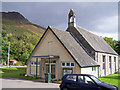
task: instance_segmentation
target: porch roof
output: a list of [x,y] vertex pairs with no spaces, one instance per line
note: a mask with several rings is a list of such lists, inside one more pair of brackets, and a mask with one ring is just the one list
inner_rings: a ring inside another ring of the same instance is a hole
[[59,56],[51,55],[48,55],[44,56],[31,56],[34,58],[61,58]]

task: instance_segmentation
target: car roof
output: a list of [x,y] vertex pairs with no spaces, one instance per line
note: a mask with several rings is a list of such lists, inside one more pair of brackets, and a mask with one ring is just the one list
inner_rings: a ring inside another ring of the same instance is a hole
[[94,75],[86,74],[67,74],[63,76],[74,75],[79,76],[77,75],[86,76],[92,76]]

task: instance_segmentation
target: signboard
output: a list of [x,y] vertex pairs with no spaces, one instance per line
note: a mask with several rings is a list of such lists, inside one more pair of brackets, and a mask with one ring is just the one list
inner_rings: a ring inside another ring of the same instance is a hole
[[63,75],[68,74],[72,74],[72,68],[63,68]]

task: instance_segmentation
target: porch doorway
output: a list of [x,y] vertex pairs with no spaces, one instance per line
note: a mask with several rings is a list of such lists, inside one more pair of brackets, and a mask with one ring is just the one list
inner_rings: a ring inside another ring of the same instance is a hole
[[[55,74],[56,70],[56,60],[51,60],[49,64],[48,61],[49,60],[45,61],[45,73],[49,73],[49,68],[50,70],[52,80],[53,79],[57,78],[56,77],[56,72]],[[50,68],[49,66],[50,64]]]

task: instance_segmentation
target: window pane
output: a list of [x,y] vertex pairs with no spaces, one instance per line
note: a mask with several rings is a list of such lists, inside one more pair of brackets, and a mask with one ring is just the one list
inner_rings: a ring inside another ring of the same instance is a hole
[[116,57],[114,57],[114,70],[116,73]]
[[48,63],[48,60],[46,60],[45,63]]
[[65,63],[62,63],[62,66],[65,66]]
[[111,56],[109,56],[109,68],[111,68]]
[[96,67],[92,67],[92,71],[96,71]]
[[56,60],[53,60],[53,63],[56,63]]
[[71,66],[75,66],[74,63],[71,63]]
[[105,69],[105,56],[103,56],[103,69]]
[[40,65],[40,61],[36,62],[37,61],[33,61],[32,60],[31,65],[35,66],[36,64],[39,65]]
[[38,63],[34,62],[35,65]]
[[103,62],[105,62],[105,56],[103,56]]
[[114,57],[114,62],[116,62],[116,57]]
[[[78,76],[78,82],[80,83],[91,84],[94,83],[92,79],[91,79],[87,76]],[[91,82],[92,82],[93,83],[91,83]]]
[[46,64],[46,73],[50,72],[49,71],[49,64]]
[[67,79],[65,80],[76,81],[76,77],[78,76],[74,75],[69,75],[65,78]]
[[85,78],[85,83],[87,84],[91,84],[91,82],[94,83],[92,79],[91,80],[88,76],[84,76]]
[[70,63],[67,63],[67,66],[70,66]]
[[101,81],[97,78],[94,76],[89,76],[97,83],[101,83]]
[[34,65],[34,62],[32,60],[31,65]]
[[85,78],[84,80],[83,76],[78,76],[78,82],[81,83],[85,83]]
[[40,62],[38,62],[38,65],[40,65]]

